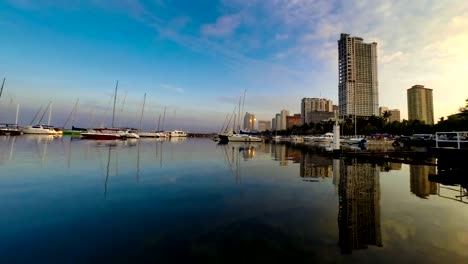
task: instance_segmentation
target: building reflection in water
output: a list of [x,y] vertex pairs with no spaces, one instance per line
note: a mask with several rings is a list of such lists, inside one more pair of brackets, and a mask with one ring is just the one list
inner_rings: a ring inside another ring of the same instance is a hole
[[283,144],[272,144],[271,147],[271,156],[275,159],[273,160],[279,161],[280,166],[288,166],[288,162],[291,161],[294,163],[299,163],[301,159],[302,153],[301,155],[301,150],[289,147],[287,145]]
[[332,159],[322,156],[310,153],[303,153],[300,158],[300,176],[303,178],[330,178],[333,176],[332,163]]
[[421,198],[427,199],[428,196],[437,194],[437,183],[429,181],[429,174],[436,174],[436,166],[418,165],[410,165],[410,192]]
[[379,170],[378,166],[364,163],[358,163],[355,159],[348,162],[341,160],[333,160],[334,169],[333,176],[334,176],[333,183],[338,184],[339,206],[338,220],[339,234],[339,244],[342,254],[349,254],[354,250],[367,248],[368,245],[382,246],[380,215],[380,193]]

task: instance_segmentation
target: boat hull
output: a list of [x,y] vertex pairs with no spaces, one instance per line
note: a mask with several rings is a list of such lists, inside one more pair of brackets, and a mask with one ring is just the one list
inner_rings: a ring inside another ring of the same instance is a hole
[[52,129],[44,128],[26,127],[22,129],[23,134],[32,134],[49,135],[56,135],[58,134],[57,131],[56,131]]

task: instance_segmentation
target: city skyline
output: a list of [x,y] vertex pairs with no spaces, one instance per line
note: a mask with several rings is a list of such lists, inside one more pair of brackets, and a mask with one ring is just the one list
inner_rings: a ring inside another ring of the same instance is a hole
[[[94,119],[102,119],[110,125],[109,106],[116,80],[120,83],[116,115],[127,126],[137,126],[144,92],[148,94],[144,120],[144,128],[155,128],[159,115],[167,108],[166,129],[180,128],[195,132],[216,132],[237,103],[240,95],[247,89],[244,111],[256,113],[258,120],[268,120],[279,109],[288,109],[292,113],[300,112],[300,99],[306,97],[323,97],[338,102],[337,53],[336,44],[340,34],[344,32],[378,44],[379,104],[402,110],[400,118],[408,120],[405,96],[407,88],[416,83],[422,83],[434,89],[434,119],[455,113],[468,97],[466,86],[468,66],[468,50],[464,47],[468,37],[468,2],[455,0],[450,6],[433,0],[420,3],[396,3],[389,1],[351,3],[344,1],[252,1],[247,2],[231,0],[197,3],[157,1],[82,1],[71,3],[53,0],[42,3],[25,0],[11,0],[0,3],[0,37],[2,42],[0,76],[6,78],[5,89],[0,102],[0,120],[8,122],[14,120],[16,104],[20,104],[20,124],[28,124],[39,108],[53,101],[53,124],[59,126],[63,124],[76,99],[80,99],[76,125],[88,126],[94,109]],[[406,27],[394,27],[403,22]]]

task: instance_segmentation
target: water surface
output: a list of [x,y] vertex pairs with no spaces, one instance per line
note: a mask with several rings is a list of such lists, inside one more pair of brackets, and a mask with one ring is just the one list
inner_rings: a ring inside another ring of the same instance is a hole
[[142,263],[231,263],[248,262],[271,263],[376,263],[412,262],[431,263],[465,263],[468,256],[468,206],[460,186],[446,186],[428,181],[428,175],[436,173],[436,167],[383,162],[376,164],[363,163],[354,159],[331,159],[316,151],[283,145],[257,144],[248,145],[238,144],[218,145],[209,139],[184,139],[172,141],[149,140],[105,142],[80,140],[68,137],[21,136],[17,137],[0,137],[0,263]]

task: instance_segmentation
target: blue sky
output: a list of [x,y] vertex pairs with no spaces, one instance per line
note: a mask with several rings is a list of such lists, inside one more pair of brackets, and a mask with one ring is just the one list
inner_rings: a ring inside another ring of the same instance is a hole
[[145,92],[147,99],[144,122],[146,128],[154,128],[158,117],[167,106],[166,129],[181,128],[189,131],[208,132],[219,130],[227,113],[232,111],[240,95],[247,89],[245,110],[256,114],[259,119],[269,120],[282,109],[299,112],[301,97],[325,97],[337,102],[337,40],[342,32],[362,37],[365,41],[378,43],[380,105],[400,109],[406,118],[406,89],[415,84],[422,84],[434,89],[434,105],[436,118],[455,112],[468,96],[468,2],[460,0],[434,1],[427,0],[409,1],[280,0],[259,1],[224,0],[220,1],[118,0],[61,1],[57,0],[2,0],[0,4],[0,75],[7,78],[4,94],[0,100],[0,120],[13,121],[16,103],[20,104],[20,124],[29,124],[38,108],[53,100],[53,125],[61,126],[77,98],[81,99],[75,125],[92,126],[102,123],[110,125],[111,100],[116,80],[120,80],[117,108],[118,123],[137,127]]

